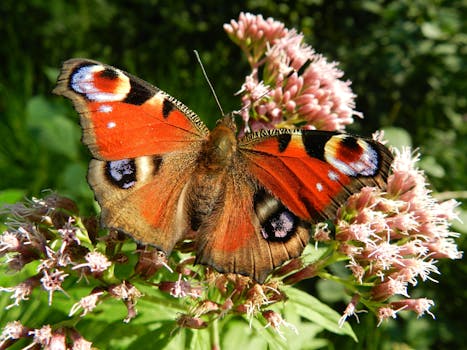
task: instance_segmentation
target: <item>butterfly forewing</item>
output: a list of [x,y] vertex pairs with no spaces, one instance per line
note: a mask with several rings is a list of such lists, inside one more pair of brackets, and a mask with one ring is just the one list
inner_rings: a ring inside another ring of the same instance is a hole
[[81,124],[83,128],[83,140],[95,158],[105,160],[117,160],[176,151],[183,151],[191,147],[190,143],[200,142],[206,138],[209,132],[207,128],[195,114],[180,102],[153,86],[129,74],[110,66],[86,59],[73,59],[65,62],[58,80],[54,93],[66,96],[73,101],[75,107],[81,117]]
[[281,130],[264,131],[244,137],[240,142],[240,151],[248,161],[248,168],[262,185],[283,202],[285,206],[302,219],[309,221],[332,218],[338,207],[349,196],[365,186],[371,186],[384,187],[384,183],[388,173],[392,156],[386,147],[377,142],[334,132],[297,130]]

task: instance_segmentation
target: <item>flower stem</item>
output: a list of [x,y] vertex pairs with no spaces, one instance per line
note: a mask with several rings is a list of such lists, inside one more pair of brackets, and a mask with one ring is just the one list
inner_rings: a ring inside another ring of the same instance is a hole
[[211,350],[220,350],[220,342],[219,333],[218,320],[216,317],[212,322],[210,327],[210,334],[211,346]]

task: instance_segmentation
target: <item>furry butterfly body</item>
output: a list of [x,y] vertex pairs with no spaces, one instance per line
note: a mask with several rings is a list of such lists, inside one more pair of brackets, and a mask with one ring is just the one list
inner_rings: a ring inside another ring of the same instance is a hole
[[169,255],[176,243],[188,238],[194,240],[197,254],[196,261],[213,267],[220,272],[230,272],[248,275],[262,284],[271,270],[292,258],[299,256],[308,242],[310,224],[319,220],[331,218],[348,196],[365,186],[384,187],[392,157],[387,148],[377,142],[334,132],[280,129],[259,131],[237,139],[234,119],[229,116],[222,117],[210,132],[197,115],[177,100],[155,87],[129,74],[107,65],[86,59],[72,59],[64,63],[55,92],[72,100],[81,118],[83,141],[89,148],[94,158],[90,163],[88,180],[102,209],[102,221],[105,226],[123,230],[142,242],[152,244]]

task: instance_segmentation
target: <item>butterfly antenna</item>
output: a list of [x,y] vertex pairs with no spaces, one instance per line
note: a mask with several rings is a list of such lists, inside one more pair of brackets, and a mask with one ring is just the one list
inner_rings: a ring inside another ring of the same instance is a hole
[[213,86],[210,81],[208,77],[203,64],[197,51],[198,50],[194,50],[195,55],[200,66],[202,70],[204,76],[210,88],[216,102],[220,111],[221,111],[222,116],[226,116],[225,115],[222,108],[220,103]]

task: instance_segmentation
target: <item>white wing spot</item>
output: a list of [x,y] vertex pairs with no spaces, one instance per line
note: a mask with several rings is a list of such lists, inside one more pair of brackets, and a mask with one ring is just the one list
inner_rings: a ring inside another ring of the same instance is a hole
[[323,186],[322,184],[318,182],[317,184],[316,182],[316,189],[320,192],[324,191],[323,190]]
[[107,128],[111,129],[112,128],[116,127],[116,123],[113,121],[111,121],[107,123]]
[[335,172],[331,170],[328,173],[328,178],[333,181],[337,181],[339,179],[339,175]]
[[103,104],[104,105],[101,105],[98,109],[98,111],[104,113],[108,113],[112,112],[113,109],[112,106]]

